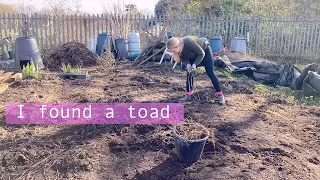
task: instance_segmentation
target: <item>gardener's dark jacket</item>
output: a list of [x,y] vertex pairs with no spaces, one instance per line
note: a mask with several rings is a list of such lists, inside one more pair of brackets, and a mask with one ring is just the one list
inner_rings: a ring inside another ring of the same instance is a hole
[[192,65],[193,63],[197,65],[202,61],[205,55],[204,49],[205,50],[208,46],[208,42],[201,39],[195,36],[186,36],[182,38],[184,43],[184,46],[180,56],[182,64],[185,65],[189,63]]

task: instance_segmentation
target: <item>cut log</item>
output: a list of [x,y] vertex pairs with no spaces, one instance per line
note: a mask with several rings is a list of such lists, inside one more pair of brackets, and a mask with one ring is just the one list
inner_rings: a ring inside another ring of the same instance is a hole
[[0,94],[1,94],[6,91],[9,87],[10,86],[6,83],[2,83],[1,85],[0,83]]
[[158,38],[158,37],[155,36],[151,33],[142,27],[140,27],[141,29],[145,31],[145,32],[153,37],[153,38],[150,39],[155,42],[156,42]]
[[143,55],[145,56],[143,56],[139,59],[136,61],[136,65],[137,64],[141,62],[141,60],[145,59],[148,55],[148,54],[152,53],[153,49],[158,45],[155,44],[153,45],[151,45],[147,50],[146,48],[147,52]]
[[149,48],[147,54],[146,52],[147,57],[151,52],[151,56],[153,51],[157,46],[157,44],[155,44]]
[[137,65],[140,61],[142,59],[146,59],[144,57],[148,55],[148,54],[152,52],[152,50],[158,45],[156,44],[150,43],[146,49],[145,47],[144,54],[140,55],[142,56],[134,62],[134,65]]
[[14,72],[7,72],[0,75],[0,83],[6,82],[7,81],[13,76]]
[[[165,49],[165,46],[161,48],[162,49],[158,52],[153,54],[149,57],[145,57],[143,56],[148,56],[148,54],[152,52],[154,48],[156,48],[159,44],[160,43],[165,31],[166,27],[167,27],[167,23],[166,23],[160,32],[158,37],[157,37],[155,42],[151,42],[153,41],[151,40],[148,45],[140,54],[134,61],[133,65],[136,66],[136,65],[139,66],[149,60],[156,55],[161,51]],[[140,62],[141,60],[142,58],[142,62]],[[146,31],[147,33],[149,32],[147,31]],[[152,33],[151,35],[153,36]],[[146,60],[143,60],[144,59]]]
[[[140,63],[140,59],[143,59],[141,60],[148,58],[146,59],[151,59],[153,56],[151,58],[147,57],[143,57],[146,56],[150,55],[149,54],[153,52],[153,51],[156,47],[160,45],[161,41],[159,40],[154,44],[150,44],[152,45],[148,47],[150,48],[146,48],[145,51],[149,51],[145,53],[145,54],[135,61],[134,65],[138,65],[136,64]],[[166,48],[165,47],[165,46],[161,48],[162,49]],[[154,54],[150,54],[152,55]]]

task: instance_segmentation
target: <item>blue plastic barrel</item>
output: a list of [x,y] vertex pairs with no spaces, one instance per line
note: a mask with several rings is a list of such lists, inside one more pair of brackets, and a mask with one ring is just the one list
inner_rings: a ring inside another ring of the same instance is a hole
[[111,40],[112,36],[105,33],[100,33],[97,38],[97,42],[96,49],[97,54],[100,55],[104,52],[105,52],[107,48],[109,48],[111,44]]
[[210,45],[213,53],[215,52],[219,52],[220,50],[224,48],[223,42],[222,42],[221,38],[217,37],[214,37],[210,39]]

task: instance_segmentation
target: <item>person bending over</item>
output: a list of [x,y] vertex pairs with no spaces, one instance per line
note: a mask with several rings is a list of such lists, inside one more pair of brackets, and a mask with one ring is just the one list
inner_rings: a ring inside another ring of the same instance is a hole
[[186,36],[182,38],[177,37],[173,37],[168,40],[167,46],[167,50],[173,54],[174,61],[178,63],[182,62],[182,65],[186,67],[187,74],[186,83],[186,93],[184,97],[178,100],[185,102],[191,100],[194,80],[193,75],[195,72],[197,67],[204,66],[207,74],[211,81],[215,89],[218,100],[220,105],[225,105],[225,98],[221,90],[220,83],[213,70],[213,58],[212,51],[210,47],[209,42],[194,36]]

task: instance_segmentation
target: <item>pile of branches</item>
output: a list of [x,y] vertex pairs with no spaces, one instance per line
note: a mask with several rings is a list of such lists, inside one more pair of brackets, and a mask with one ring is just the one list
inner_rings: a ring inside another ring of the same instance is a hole
[[47,53],[46,54],[43,59],[43,62],[46,68],[52,71],[57,71],[61,70],[62,64],[69,64],[73,67],[77,66],[86,67],[93,66],[97,65],[97,60],[96,55],[89,50],[86,46],[80,43],[76,42],[68,42],[51,50]]
[[[155,56],[161,53],[165,50],[166,46],[166,45],[162,40],[162,38],[165,32],[167,25],[166,23],[160,32],[158,37],[154,36],[153,34],[149,32],[146,29],[139,27],[143,30],[148,34],[149,34],[149,42],[147,46],[143,49],[139,55],[134,61],[133,65],[137,67],[138,67],[150,60]],[[153,53],[153,51],[155,48],[159,48],[159,47],[161,48],[157,51]]]

